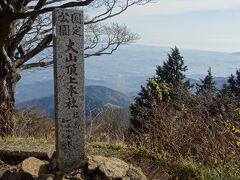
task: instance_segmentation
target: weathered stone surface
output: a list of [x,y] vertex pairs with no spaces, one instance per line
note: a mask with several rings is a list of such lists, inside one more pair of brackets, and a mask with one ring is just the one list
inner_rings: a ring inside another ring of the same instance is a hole
[[74,176],[64,176],[60,177],[60,176],[55,179],[59,180],[86,180],[80,176],[82,175],[76,175]]
[[147,180],[146,176],[143,174],[141,170],[137,168],[132,165],[125,162],[119,159],[113,157],[93,156],[88,156],[87,158],[88,168],[88,172],[90,175],[93,174],[99,174],[103,179],[114,180],[112,179],[136,180]]
[[82,174],[77,174],[75,175],[70,179],[75,180],[83,180],[82,176],[80,175]]
[[85,172],[85,168],[83,166],[81,169],[77,169],[73,171],[63,174],[61,171],[57,171],[56,174],[56,175],[58,179],[60,178],[62,180],[83,180],[87,178],[83,178],[87,175],[83,172]]
[[50,177],[45,178],[47,179],[43,179],[46,180],[54,180],[54,178]]
[[57,164],[59,169],[63,171],[70,171],[79,167],[85,163],[85,124],[84,81],[84,47],[83,34],[84,30],[83,25],[83,11],[64,9],[55,9],[53,15],[53,23],[55,32],[54,43],[54,71],[55,93],[55,106],[57,127],[56,148]]
[[88,156],[87,159],[88,168],[88,172],[89,174],[93,174],[96,170],[97,169],[98,169],[101,164],[104,164],[102,163],[106,160],[105,157],[99,156]]
[[42,160],[46,160],[50,158],[52,155],[55,149],[55,148],[54,144],[49,144],[51,143],[46,144],[40,143],[32,143],[28,141],[23,139],[24,140],[19,140],[15,142],[13,141],[4,141],[0,140],[0,145],[1,143],[0,150],[0,159],[5,162],[9,164],[17,164],[21,162],[25,159],[29,157],[35,157]]
[[108,158],[100,156],[89,156],[88,159],[88,167],[89,173],[93,172],[97,169],[103,173],[108,177],[113,179],[120,178],[124,177],[129,168],[129,165],[123,161],[119,159],[115,158]]
[[146,177],[140,168],[138,168],[132,165],[130,165],[129,170],[127,172],[127,178],[138,180],[148,179]]
[[8,168],[6,167],[0,167],[0,177],[2,177],[2,175],[8,171]]
[[37,177],[41,174],[43,174],[47,172],[47,163],[38,159],[34,157],[30,157],[26,159],[21,163],[20,167],[21,165],[21,170],[24,172],[31,174],[33,177]]

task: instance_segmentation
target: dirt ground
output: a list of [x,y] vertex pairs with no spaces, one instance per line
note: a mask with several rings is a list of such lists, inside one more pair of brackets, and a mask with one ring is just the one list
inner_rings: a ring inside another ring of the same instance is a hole
[[[49,159],[55,150],[55,147],[53,143],[35,142],[23,140],[13,141],[0,141],[1,145],[0,148],[0,178],[6,170],[10,170],[18,167],[17,166],[20,162],[28,157],[33,156],[39,159],[45,160],[49,160]],[[150,156],[140,154],[132,151],[124,150],[117,150],[110,147],[95,147],[91,145],[87,145],[87,155],[99,155],[115,157],[119,158],[127,162],[132,164],[137,167],[140,167],[148,179],[168,179],[170,178],[164,167],[160,164],[158,160]]]

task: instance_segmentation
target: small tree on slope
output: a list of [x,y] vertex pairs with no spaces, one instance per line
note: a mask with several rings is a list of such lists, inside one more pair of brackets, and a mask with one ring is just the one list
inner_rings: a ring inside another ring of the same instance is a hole
[[132,115],[130,122],[132,127],[130,129],[134,131],[147,130],[147,128],[143,126],[142,120],[147,120],[152,114],[146,113],[147,109],[151,109],[160,105],[164,103],[173,102],[175,107],[178,108],[183,104],[183,100],[185,95],[189,94],[187,89],[190,87],[189,82],[184,82],[185,77],[184,73],[188,68],[184,65],[184,61],[177,47],[171,49],[171,53],[168,54],[168,61],[164,62],[163,66],[157,66],[156,76],[148,80],[147,83],[146,88],[142,86],[141,90],[138,94],[139,96],[135,98],[134,103],[130,106],[131,117]]
[[208,69],[208,74],[203,78],[205,79],[200,79],[201,83],[201,84],[196,83],[198,84],[196,84],[197,88],[197,94],[204,93],[216,93],[216,89],[217,90],[215,86],[216,83],[215,82],[211,72],[211,68]]

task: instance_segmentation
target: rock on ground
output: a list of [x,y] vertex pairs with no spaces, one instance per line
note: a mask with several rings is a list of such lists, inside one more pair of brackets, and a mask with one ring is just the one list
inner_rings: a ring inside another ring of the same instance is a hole
[[132,165],[127,163],[122,160],[113,157],[95,156],[87,156],[87,165],[69,173],[68,174],[51,169],[48,162],[40,160],[34,157],[30,157],[26,159],[19,164],[14,168],[9,167],[4,169],[2,169],[2,173],[0,177],[0,180],[32,180],[36,179],[41,180],[52,180],[56,179],[67,180],[82,180],[86,179],[101,180],[147,180],[146,176],[143,173],[140,168],[137,168]]
[[47,144],[41,143],[32,143],[27,140],[22,139],[24,140],[14,142],[10,141],[4,141],[0,139],[0,145],[1,143],[0,150],[0,159],[9,164],[17,164],[21,162],[25,159],[29,157],[35,157],[42,160],[48,160],[52,155],[55,150],[55,146],[54,144],[46,143]]
[[94,174],[101,177],[102,179],[111,180],[117,179],[130,180],[147,180],[146,176],[143,173],[140,168],[137,168],[132,165],[125,162],[117,158],[112,157],[94,156],[88,156],[87,161],[88,167],[88,171],[89,175],[93,175]]
[[38,159],[34,157],[30,157],[26,159],[20,164],[21,168],[22,171],[30,174],[34,177],[38,177],[41,174],[43,174],[47,172],[47,164],[49,164],[45,162]]

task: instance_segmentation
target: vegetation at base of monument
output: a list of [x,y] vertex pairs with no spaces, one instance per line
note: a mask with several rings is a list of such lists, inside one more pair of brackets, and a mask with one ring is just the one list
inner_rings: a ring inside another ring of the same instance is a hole
[[[137,159],[148,159],[167,173],[171,177],[182,179],[219,179],[223,178],[228,179],[237,179],[240,173],[238,167],[235,163],[235,158],[239,158],[238,152],[233,153],[236,149],[235,142],[227,143],[228,140],[236,138],[233,133],[238,132],[237,129],[225,129],[226,124],[221,123],[222,119],[216,119],[212,123],[211,119],[204,119],[191,114],[190,110],[186,110],[179,112],[173,110],[171,115],[168,111],[169,107],[159,107],[154,110],[154,118],[159,119],[152,124],[149,124],[150,128],[155,128],[150,133],[139,136],[135,135],[129,139],[128,128],[128,123],[124,120],[125,113],[116,109],[106,109],[93,119],[88,119],[87,130],[87,136],[88,148],[99,149],[96,151],[105,154],[113,152],[114,154],[118,153],[120,157],[134,157]],[[46,122],[46,124],[43,123],[45,119],[44,115],[28,111],[19,113],[18,117],[23,124],[28,121],[23,119],[28,119],[30,127],[19,123],[20,133],[15,133],[15,137],[6,137],[3,141],[17,142],[26,141],[31,144],[40,143],[49,143],[49,138],[53,143],[52,130],[50,127],[53,127],[52,123]],[[31,129],[32,124],[34,124],[35,130]],[[175,115],[176,112],[178,117],[174,119]],[[209,129],[210,125],[213,129]]]
[[[0,137],[5,138],[14,138],[12,139],[19,138],[23,138],[44,139],[50,142],[52,141],[53,143],[54,139],[54,135],[55,136],[52,131],[54,125],[54,121],[50,119],[48,114],[43,112],[37,112],[30,110],[23,110],[21,111],[14,111],[12,116],[11,114],[11,118],[12,120],[11,123],[12,123],[10,127],[12,128],[11,130],[11,134],[4,134]],[[3,107],[0,107],[0,111],[1,111]],[[0,118],[4,119],[1,116],[0,117]]]
[[88,142],[103,142],[114,143],[119,141],[120,142],[124,142],[125,137],[125,133],[128,125],[129,112],[125,110],[119,109],[113,107],[109,107],[104,109],[95,116],[93,117],[88,117],[87,122],[87,136]]
[[[50,13],[57,8],[71,8],[84,7],[90,12],[98,12],[98,14],[94,13],[91,15],[85,15],[84,26],[85,24],[85,38],[84,47],[85,57],[98,56],[108,54],[112,54],[120,45],[129,43],[139,38],[137,34],[131,32],[125,25],[121,25],[117,23],[104,23],[109,19],[122,13],[132,6],[139,5],[143,5],[152,2],[152,0],[95,0],[75,1],[53,0],[20,0],[14,1],[0,0],[0,24],[1,28],[0,33],[0,104],[4,103],[8,105],[7,109],[13,109],[15,100],[15,90],[17,82],[21,79],[21,75],[22,71],[34,68],[42,68],[51,65],[53,62],[52,56],[47,53],[52,47],[52,38],[53,40],[51,17]],[[0,129],[1,134],[10,134],[12,117],[8,113],[8,118],[1,122],[1,124],[6,123],[3,127],[8,127],[8,129]],[[0,115],[5,116],[5,111]]]

